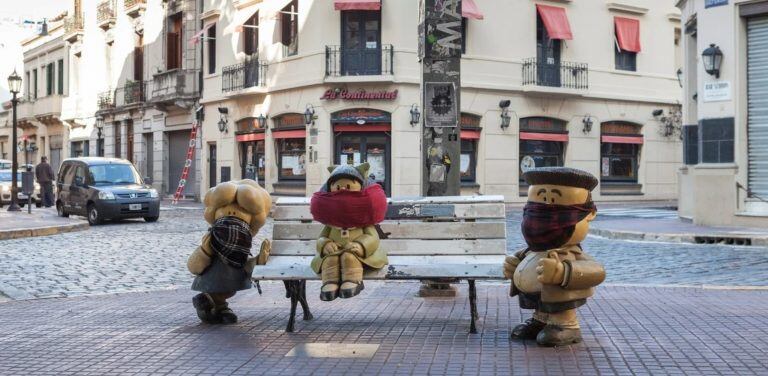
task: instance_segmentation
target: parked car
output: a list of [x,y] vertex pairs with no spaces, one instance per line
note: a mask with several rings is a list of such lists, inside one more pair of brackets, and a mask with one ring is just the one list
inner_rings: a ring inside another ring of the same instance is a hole
[[70,158],[62,162],[57,179],[56,190],[57,195],[56,202],[57,211],[60,216],[66,217],[71,214],[86,216],[90,225],[97,225],[106,220],[132,218],[142,218],[148,222],[158,221],[160,201],[158,192],[149,186],[129,161],[122,159],[95,157]]
[[[11,200],[12,172],[10,169],[6,170],[0,170],[0,205],[5,205],[10,204]],[[22,172],[17,170],[18,204],[23,208],[28,202],[28,196],[22,193],[21,189],[22,185]],[[34,186],[34,190],[32,196],[32,201],[37,207],[41,207],[42,203],[39,184],[35,181]]]

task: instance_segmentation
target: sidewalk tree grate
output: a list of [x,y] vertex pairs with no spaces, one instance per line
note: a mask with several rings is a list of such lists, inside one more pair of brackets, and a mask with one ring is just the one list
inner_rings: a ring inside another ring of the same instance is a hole
[[723,237],[701,236],[695,236],[694,240],[696,244],[710,244],[727,245],[750,246],[752,245],[752,239],[748,238],[730,237]]

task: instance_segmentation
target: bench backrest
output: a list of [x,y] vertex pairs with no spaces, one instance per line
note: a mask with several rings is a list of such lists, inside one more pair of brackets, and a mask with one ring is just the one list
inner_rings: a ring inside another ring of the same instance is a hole
[[[449,196],[445,197],[413,198],[398,198],[390,199],[386,219],[381,225],[381,230],[385,234],[381,241],[381,246],[386,248],[388,255],[392,256],[485,255],[504,255],[506,250],[505,206],[502,196]],[[278,198],[273,213],[274,222],[272,252],[272,256],[311,256],[315,254],[316,239],[324,226],[313,221],[309,209],[309,198]]]

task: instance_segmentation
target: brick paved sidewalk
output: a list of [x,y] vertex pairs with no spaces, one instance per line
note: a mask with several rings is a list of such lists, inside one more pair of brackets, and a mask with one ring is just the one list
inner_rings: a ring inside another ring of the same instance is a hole
[[[311,282],[308,288],[315,320],[307,322],[297,321],[297,333],[284,333],[288,306],[281,283],[264,283],[265,296],[260,296],[253,290],[239,294],[231,304],[242,320],[234,326],[208,326],[199,324],[189,302],[193,292],[184,290],[0,303],[0,375],[74,374],[83,375],[130,374],[377,375],[541,374],[554,375],[633,374],[641,375],[700,374],[764,375],[768,373],[768,291],[735,291],[682,288],[644,288],[601,286],[596,297],[580,310],[585,342],[568,348],[539,348],[533,343],[509,342],[509,329],[529,315],[520,311],[515,300],[508,298],[506,284],[479,284],[479,334],[468,335],[468,308],[465,283],[461,287],[461,295],[454,299],[415,299],[419,283],[371,282],[363,293],[355,299],[322,303],[315,297],[320,285]],[[294,346],[311,343],[378,344],[378,348],[371,357],[333,358],[285,357]]]
[[32,208],[32,213],[28,213],[26,206],[21,212],[7,212],[7,206],[0,209],[0,240],[50,235],[67,232],[84,230],[89,227],[87,221],[76,217],[68,218],[58,217],[55,208]]

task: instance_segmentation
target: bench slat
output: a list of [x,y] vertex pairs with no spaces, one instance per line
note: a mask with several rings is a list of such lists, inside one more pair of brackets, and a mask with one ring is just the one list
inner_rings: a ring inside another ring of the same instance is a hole
[[[472,203],[468,204],[454,204],[454,215],[450,218],[463,219],[501,219],[505,218],[505,206],[501,203]],[[313,220],[309,208],[309,204],[303,205],[290,205],[276,206],[272,216],[276,221],[300,221]]]
[[[504,197],[499,195],[490,195],[486,196],[446,196],[424,197],[399,197],[387,199],[389,203],[404,204],[421,204],[444,203],[455,204],[478,203],[504,203]],[[310,198],[308,197],[279,197],[276,202],[276,206],[291,205],[308,205]]]
[[[452,240],[386,239],[381,241],[381,247],[387,250],[387,254],[391,256],[405,255],[409,256],[460,255],[504,255],[506,251],[506,241],[502,239]],[[316,253],[316,240],[275,240],[272,244],[271,256],[312,256]]]
[[[388,238],[395,239],[506,239],[506,234],[505,222],[501,221],[475,222],[416,222],[386,221],[381,224],[382,232],[389,233]],[[275,222],[273,229],[273,240],[309,240],[316,239],[323,229],[322,223],[305,223]]]
[[[503,279],[503,264],[504,256],[497,256],[393,256],[389,257],[389,265],[379,270],[368,270],[363,278],[371,280],[392,279],[422,279],[445,278],[480,279]],[[305,256],[283,257],[271,257],[267,265],[254,267],[252,277],[258,280],[318,280],[319,276],[310,268],[311,257]]]

